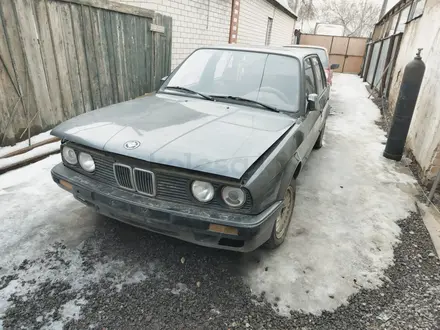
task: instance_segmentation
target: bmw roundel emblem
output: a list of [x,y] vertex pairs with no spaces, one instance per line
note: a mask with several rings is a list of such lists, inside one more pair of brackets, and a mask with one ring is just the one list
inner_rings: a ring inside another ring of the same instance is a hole
[[132,141],[128,141],[124,143],[124,148],[128,150],[132,150],[135,149],[139,147],[141,143],[139,141],[135,140],[130,140]]

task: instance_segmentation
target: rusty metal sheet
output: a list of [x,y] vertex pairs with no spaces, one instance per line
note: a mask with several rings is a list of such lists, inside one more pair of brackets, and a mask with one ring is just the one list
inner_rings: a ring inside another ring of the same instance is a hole
[[325,48],[329,51],[332,43],[332,36],[314,35],[303,34],[302,36],[301,34],[300,44],[303,45],[309,45],[320,46]]
[[339,68],[333,71],[336,72],[342,72],[342,69],[344,65],[345,57],[344,55],[330,55],[330,63],[333,64],[339,64]]
[[362,63],[363,61],[363,57],[359,56],[348,56],[345,60],[345,62],[343,70],[344,73],[353,73],[358,74],[361,70]]
[[350,38],[346,37],[334,37],[330,53],[336,55],[345,55],[347,50],[348,43]]
[[350,38],[347,51],[347,55],[362,56],[365,54],[367,40],[363,38]]

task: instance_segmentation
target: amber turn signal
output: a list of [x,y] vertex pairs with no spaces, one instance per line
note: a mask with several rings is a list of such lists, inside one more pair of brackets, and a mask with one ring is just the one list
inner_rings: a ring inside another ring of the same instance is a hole
[[231,235],[238,235],[238,229],[236,228],[230,227],[214,224],[210,224],[209,227],[209,231],[226,234]]
[[70,191],[73,189],[72,184],[69,183],[69,182],[62,180],[59,181],[60,185],[61,185],[66,189]]

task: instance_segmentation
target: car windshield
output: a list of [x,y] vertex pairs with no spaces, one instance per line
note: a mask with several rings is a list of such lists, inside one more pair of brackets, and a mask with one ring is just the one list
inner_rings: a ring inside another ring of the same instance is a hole
[[280,55],[246,51],[211,49],[201,49],[196,51],[179,67],[166,84],[160,88],[162,92],[168,88],[167,92],[180,93],[186,93],[184,89],[188,89],[194,92],[205,96],[222,97],[232,97],[230,98],[217,98],[230,102],[241,102],[245,99],[262,103],[281,111],[298,112],[300,81],[300,69],[299,62],[296,58]]

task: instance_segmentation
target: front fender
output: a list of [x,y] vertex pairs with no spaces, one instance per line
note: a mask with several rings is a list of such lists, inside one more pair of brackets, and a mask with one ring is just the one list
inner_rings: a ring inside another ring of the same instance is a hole
[[303,133],[298,130],[299,125],[290,130],[287,134],[271,152],[250,177],[244,185],[251,193],[254,203],[254,212],[260,212],[276,201],[281,200],[287,187],[290,183],[292,178],[299,163],[298,159],[294,157],[296,151],[303,140]]
[[282,174],[278,191],[277,200],[282,200],[284,197],[284,195],[294,176],[296,171],[300,165],[300,161],[295,157],[292,157]]

